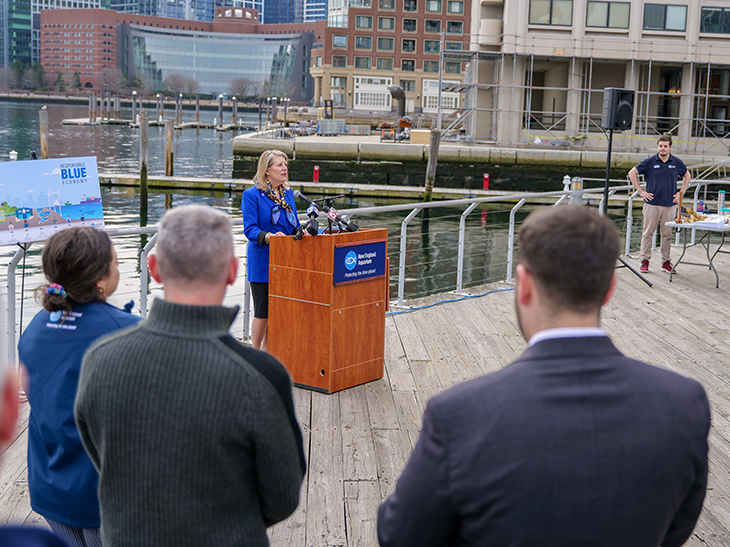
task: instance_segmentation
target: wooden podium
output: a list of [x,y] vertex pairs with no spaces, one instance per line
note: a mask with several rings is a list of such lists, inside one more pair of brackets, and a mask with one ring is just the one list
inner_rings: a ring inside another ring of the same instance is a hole
[[[331,393],[383,377],[384,365],[385,314],[388,302],[387,229],[372,229],[352,232],[306,236],[296,242],[292,237],[271,237],[270,242],[268,351],[284,362],[296,385],[327,393]],[[348,268],[355,268],[352,257],[364,257],[363,262],[357,261],[357,268],[365,270],[368,254],[357,254],[358,249],[377,249],[378,259],[384,262],[383,275],[342,282],[342,275],[355,275],[342,267],[344,252],[348,257]]]

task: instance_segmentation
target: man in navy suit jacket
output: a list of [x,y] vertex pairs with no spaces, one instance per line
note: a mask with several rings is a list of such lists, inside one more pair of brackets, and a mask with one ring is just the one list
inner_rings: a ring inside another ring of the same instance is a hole
[[533,546],[649,547],[682,545],[689,537],[701,511],[707,480],[707,437],[710,425],[709,405],[703,388],[695,381],[622,355],[600,328],[600,308],[608,301],[615,284],[614,270],[619,251],[618,231],[594,210],[581,205],[567,205],[532,213],[520,229],[515,304],[520,327],[529,347],[520,358],[501,371],[463,383],[428,401],[421,434],[394,492],[379,509],[378,535],[381,546]]

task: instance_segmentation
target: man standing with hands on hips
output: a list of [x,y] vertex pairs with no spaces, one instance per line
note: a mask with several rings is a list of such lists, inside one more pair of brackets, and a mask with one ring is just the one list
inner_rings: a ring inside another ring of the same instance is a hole
[[[652,236],[658,224],[661,238],[660,247],[662,264],[661,270],[670,274],[673,269],[670,259],[672,229],[665,225],[676,218],[675,207],[688,188],[691,176],[682,160],[671,154],[672,138],[668,135],[661,135],[657,142],[658,153],[645,159],[629,171],[628,177],[640,197],[644,199],[643,214],[643,225],[640,250],[641,272],[648,272],[651,252],[651,244]],[[646,191],[641,188],[638,181],[638,174],[643,174],[646,182]],[[682,185],[680,191],[676,189],[678,177],[682,177]]]

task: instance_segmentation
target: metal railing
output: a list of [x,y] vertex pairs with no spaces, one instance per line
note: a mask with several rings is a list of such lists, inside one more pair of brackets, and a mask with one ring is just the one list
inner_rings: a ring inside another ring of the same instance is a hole
[[[456,294],[464,294],[464,264],[466,244],[466,219],[479,205],[517,201],[510,211],[509,219],[505,281],[511,284],[514,265],[515,235],[517,226],[516,213],[528,202],[541,202],[555,207],[568,199],[572,202],[587,200],[599,202],[600,209],[603,201],[603,188],[570,190],[566,184],[566,189],[561,191],[526,193],[423,203],[415,203],[341,210],[340,214],[363,216],[387,212],[410,211],[401,223],[399,239],[399,254],[397,278],[397,300],[390,305],[404,309],[407,261],[408,225],[417,214],[425,209],[466,207],[460,215],[458,233],[457,277],[455,289]],[[142,317],[147,317],[149,278],[147,270],[148,257],[156,243],[157,225],[149,227],[108,230],[110,237],[115,237],[144,234],[153,235],[139,253],[140,267],[140,313]],[[7,271],[8,303],[8,357],[12,363],[16,361],[16,330],[15,326],[16,312],[16,268],[31,244],[27,244],[25,248],[20,248],[11,259]],[[250,311],[250,297],[248,283],[244,283],[243,319],[244,339],[249,339]],[[628,198],[626,255],[628,253],[631,234],[632,200],[636,193],[629,193]],[[632,192],[632,185],[622,185],[609,188],[609,197],[620,191]],[[242,219],[233,221],[233,226],[242,226]],[[244,251],[243,264],[245,269],[246,256]]]

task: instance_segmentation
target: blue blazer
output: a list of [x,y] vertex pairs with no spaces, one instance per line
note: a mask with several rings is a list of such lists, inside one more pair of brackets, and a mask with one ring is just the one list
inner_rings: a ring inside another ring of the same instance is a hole
[[249,282],[269,283],[269,245],[258,243],[259,234],[263,232],[274,233],[282,233],[292,236],[299,225],[295,200],[292,190],[288,189],[283,198],[292,208],[294,216],[294,225],[288,218],[285,210],[281,210],[274,224],[272,216],[272,210],[276,204],[265,195],[263,191],[254,186],[244,191],[241,205],[243,216],[244,234],[249,241],[247,261],[247,274]]
[[497,372],[463,383],[433,398],[427,405],[420,437],[392,495],[381,505],[377,523],[380,546],[414,546],[605,547],[669,547],[682,545],[690,535],[701,511],[707,482],[707,439],[711,415],[704,389],[695,381],[623,356],[606,336],[544,340],[527,349],[517,361]]

